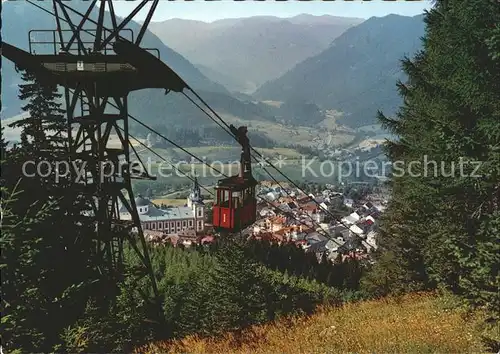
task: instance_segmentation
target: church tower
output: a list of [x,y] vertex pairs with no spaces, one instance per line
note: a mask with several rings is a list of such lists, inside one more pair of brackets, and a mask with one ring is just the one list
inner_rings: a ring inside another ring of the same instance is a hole
[[204,207],[203,198],[199,184],[197,179],[195,176],[192,190],[187,199],[187,206],[192,209],[194,217],[194,229],[199,232],[204,230]]

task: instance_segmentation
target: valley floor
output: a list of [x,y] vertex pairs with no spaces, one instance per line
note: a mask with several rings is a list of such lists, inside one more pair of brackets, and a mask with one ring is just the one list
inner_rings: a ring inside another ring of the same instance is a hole
[[178,341],[149,344],[139,349],[141,353],[366,353],[473,353],[488,352],[481,340],[483,335],[498,337],[498,330],[483,328],[484,315],[478,312],[470,314],[448,297],[440,297],[430,294],[415,294],[397,298],[347,304],[340,308],[327,308],[308,318],[298,317],[248,329],[239,337],[229,334],[221,338],[209,339],[202,339],[194,337],[188,337]]

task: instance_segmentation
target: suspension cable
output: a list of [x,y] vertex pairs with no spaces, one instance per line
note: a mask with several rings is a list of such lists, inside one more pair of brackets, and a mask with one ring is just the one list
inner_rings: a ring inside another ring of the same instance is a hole
[[[159,154],[136,138],[130,134],[128,135],[137,141],[144,147],[160,158],[169,163],[171,163],[168,161]],[[321,234],[325,237],[329,239],[330,239],[329,235],[326,234],[321,226],[308,214],[305,214],[311,219],[313,226],[317,226],[321,231],[316,230],[317,232]],[[266,200],[262,198],[262,200],[263,200],[274,208],[280,210],[280,212],[284,212],[282,210],[274,206],[273,204]],[[293,216],[291,216],[294,220],[300,223],[309,227],[307,224],[300,220],[299,220]],[[214,195],[215,194],[202,187],[212,195]],[[149,128],[152,132],[156,132],[155,131]],[[283,188],[283,190],[285,190],[288,194],[290,193]],[[270,176],[274,179],[274,178],[271,174]],[[197,157],[193,154],[193,156]],[[179,170],[181,173],[183,172]]]
[[[195,183],[195,179],[191,176],[183,172],[180,168],[176,167],[173,163],[162,156],[142,142],[137,138],[130,134],[129,133],[129,137],[133,139],[146,149],[148,150],[159,158],[168,163],[177,171],[189,179],[194,183]],[[203,186],[201,185],[199,186],[211,195],[214,196],[214,193]],[[118,128],[123,131],[124,131],[124,129],[120,127]]]
[[[142,122],[127,112],[128,117],[142,126],[148,130],[154,133],[174,146],[187,154],[201,163],[202,163],[213,170],[226,178],[229,177],[217,169],[190,152],[178,144],[174,142],[146,124]],[[108,100],[107,104],[119,110],[119,107]],[[74,94],[74,90],[68,90]]]
[[[185,94],[184,95],[214,122],[231,136],[237,140],[235,136],[229,131],[230,127],[219,114],[212,109],[188,84],[187,87],[210,111],[221,123],[217,122],[214,118],[199,105],[194,102],[190,97]],[[129,114],[128,116],[139,124],[155,133],[162,138],[179,148],[198,161],[203,163],[209,167],[227,178],[224,174],[178,145],[172,142],[172,141],[148,126]],[[332,214],[329,210],[325,209],[313,198],[311,198],[313,202],[328,213],[331,217],[349,230],[358,237],[362,238],[364,237],[352,231],[343,221]],[[272,167],[290,183],[304,194],[306,194],[297,184],[282,172],[273,164],[267,160],[267,162]],[[29,0],[27,0],[28,3],[54,16],[55,14],[48,10],[36,4]],[[263,155],[254,148],[255,147],[250,146],[251,150],[262,159],[264,159]],[[85,32],[95,37],[95,34],[91,32],[81,29]],[[82,16],[79,12],[71,8],[68,8],[75,12],[81,16]],[[89,18],[88,18],[90,22],[97,23]],[[109,102],[110,106],[118,107]],[[60,18],[65,22],[69,22],[64,19]],[[222,128],[221,124],[226,127],[227,128]]]
[[[286,212],[280,209],[267,200],[263,198],[260,198],[274,209],[290,217],[299,223],[305,226],[309,227],[311,226],[294,216],[292,213]],[[129,136],[155,155],[168,163],[172,162],[168,161],[163,157],[138,139],[133,136],[134,135],[129,134]],[[319,226],[319,230],[315,230],[328,239],[330,239],[330,236],[326,234],[320,225],[316,225]],[[194,182],[194,180],[191,176],[184,174],[181,170],[176,168],[176,169]],[[199,186],[213,196],[214,196],[214,193],[207,189],[203,186]],[[311,220],[313,224],[318,223],[308,214],[306,214]],[[123,128],[119,127],[122,131],[123,131]]]
[[[349,226],[344,223],[341,219],[336,216],[327,209],[324,209],[321,204],[316,201],[314,197],[310,199],[319,207],[331,216],[335,220],[348,229],[354,234],[359,237],[363,239],[363,236],[351,230]],[[301,188],[292,180],[281,171],[275,165],[270,162],[266,160],[267,163],[272,167],[290,183],[296,188],[303,193],[307,195],[303,189]],[[229,126],[220,115],[219,115],[204,101],[201,98],[200,100],[226,127],[230,127]],[[199,109],[212,120],[217,123],[213,117],[205,110],[197,104],[196,105]],[[265,160],[263,155],[254,148],[255,147],[250,146],[251,149],[256,155]],[[189,89],[198,97],[199,97],[190,87]],[[229,132],[232,137],[235,138],[233,134]],[[264,166],[263,167],[264,170],[269,173]],[[272,178],[279,184],[273,176]],[[226,132],[228,130],[224,129]]]
[[[157,135],[174,146],[180,149],[196,160],[203,163],[207,166],[228,179],[228,176],[214,167],[204,161],[198,157],[170,139],[169,139],[148,125],[142,122],[130,114],[128,114],[128,117],[142,126],[151,132]],[[135,137],[130,134],[128,135],[149,151],[164,161],[171,164],[175,169],[193,181],[192,177],[188,176],[179,169],[172,165],[171,161],[169,161]],[[330,239],[329,236],[312,216],[306,213],[313,225],[317,227],[316,231],[320,233],[326,238]],[[289,197],[293,199],[291,195],[269,171],[263,167],[263,169],[273,180],[276,183],[286,192]],[[211,118],[212,118],[205,110],[190,97],[183,93],[185,97],[193,103],[197,107],[204,112]],[[214,120],[217,125],[232,137],[235,138],[232,133],[218,122]],[[119,109],[117,105],[109,101],[108,102],[109,105],[117,109]],[[213,196],[215,194],[204,187],[201,187]],[[298,222],[308,226],[308,225],[297,219],[293,218]],[[220,118],[225,126],[228,126],[226,122]],[[120,130],[124,131],[122,127],[117,126]],[[74,90],[68,90],[74,94]],[[132,147],[136,154],[135,149]],[[196,95],[198,94],[192,92]],[[203,101],[205,105],[207,104]],[[267,202],[267,200],[263,199]]]
[[[267,200],[263,198],[260,198],[274,209],[290,217],[299,223],[305,226],[310,227],[308,224],[303,221],[298,219],[291,213],[285,212],[277,207]],[[129,133],[129,136],[136,141],[142,146],[166,162],[171,164],[171,162],[167,160],[151,148]],[[190,176],[184,173],[179,169],[172,165],[176,169],[194,182],[194,179]],[[214,193],[203,186],[199,186],[206,191],[211,195],[214,196]],[[317,230],[316,231],[321,234],[327,238],[331,238],[325,233]],[[122,127],[118,128],[124,131]],[[311,218],[314,224],[315,221]],[[323,231],[321,227],[322,226],[318,227]],[[311,216],[307,214],[309,217]]]

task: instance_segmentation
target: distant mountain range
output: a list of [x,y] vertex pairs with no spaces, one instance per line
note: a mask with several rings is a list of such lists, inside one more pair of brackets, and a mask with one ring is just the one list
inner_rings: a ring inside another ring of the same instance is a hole
[[405,56],[413,56],[421,47],[421,38],[424,33],[423,16],[407,17],[395,15],[390,15],[380,18],[371,18],[357,26],[346,31],[340,36],[323,52],[300,63],[279,78],[261,86],[254,94],[257,99],[290,102],[304,100],[318,105],[322,110],[333,109],[344,112],[341,122],[354,127],[373,124],[377,108],[391,114],[402,103],[396,89],[396,81],[404,78],[399,61]]
[[[162,43],[160,39],[147,30],[142,43],[142,47],[158,49],[162,60],[181,76],[188,84],[200,93],[217,110],[244,118],[262,118],[259,114],[266,115],[262,108],[252,103],[244,103],[231,96],[224,86],[209,79],[204,75],[192,64],[182,56]],[[163,90],[141,90],[130,94],[129,98],[130,112],[138,118],[149,124],[159,124],[167,126],[181,126],[197,124],[202,125],[207,123],[208,119],[179,94],[172,93],[165,96]],[[55,20],[51,15],[25,2],[13,2],[9,1],[4,3],[2,15],[3,23],[2,33],[4,41],[28,51],[28,32],[33,29],[55,29]],[[21,111],[22,102],[17,98],[18,92],[18,86],[21,82],[20,75],[15,72],[14,65],[2,57],[2,118],[8,118],[18,115]],[[71,6],[84,13],[89,6],[89,2],[72,1]],[[52,52],[54,47],[40,46],[34,48],[40,54],[44,51]],[[126,27],[131,29],[136,35],[139,31],[139,24],[132,22]],[[52,11],[51,2],[37,2],[38,5]],[[77,24],[80,18],[76,15],[72,18]],[[90,29],[94,26],[90,23],[83,28]],[[97,18],[97,13],[94,8],[93,19]],[[36,34],[40,41],[42,35]],[[111,29],[109,21],[106,26]],[[48,37],[52,38],[52,34],[48,33]],[[64,28],[69,27],[63,23]]]
[[[246,120],[282,121],[290,124],[315,126],[325,118],[326,111],[331,109],[345,112],[340,122],[355,127],[372,124],[378,108],[390,113],[402,102],[396,92],[396,79],[405,79],[400,69],[400,61],[404,55],[412,55],[421,47],[420,38],[424,32],[423,16],[407,17],[393,15],[365,20],[324,16],[301,15],[292,18],[262,17],[223,20],[207,23],[197,21],[173,20],[150,24],[151,31],[147,31],[142,46],[150,48],[158,48],[163,61],[173,69],[211,105],[217,112]],[[165,129],[172,127],[198,128],[211,122],[181,95],[172,93],[165,96],[163,90],[142,90],[129,95],[129,112],[146,123]],[[28,31],[32,29],[55,29],[55,22],[52,16],[25,2],[8,1],[3,3],[3,41],[28,50]],[[2,60],[2,119],[20,114],[22,104],[17,97],[20,78],[8,60]],[[83,12],[88,8],[88,2],[72,1],[71,5]],[[133,22],[126,26],[137,33],[140,25]],[[50,2],[36,2],[50,11]],[[279,101],[272,104],[265,104],[261,101]]]
[[318,54],[329,46],[331,42],[349,28],[362,22],[362,19],[327,16],[302,15],[288,18],[283,18],[268,16],[259,16],[247,18],[218,20],[210,23],[198,21],[175,19],[151,23],[149,27],[164,43],[174,49],[200,68],[207,77],[222,84],[231,91],[238,91],[249,94],[265,82],[279,77],[304,59]]

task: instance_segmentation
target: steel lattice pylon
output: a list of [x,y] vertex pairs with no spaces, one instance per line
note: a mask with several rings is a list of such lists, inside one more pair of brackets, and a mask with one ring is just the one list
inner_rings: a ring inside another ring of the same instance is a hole
[[[109,263],[111,268],[121,270],[123,263],[123,241],[128,241],[135,251],[150,278],[154,294],[158,296],[156,283],[133,195],[131,182],[132,176],[143,178],[151,178],[147,174],[139,175],[131,170],[128,128],[128,116],[127,97],[130,91],[126,84],[135,69],[129,63],[118,60],[109,47],[126,30],[134,40],[133,32],[124,28],[148,1],[141,2],[131,14],[120,23],[117,22],[112,1],[100,1],[99,14],[95,29],[95,35],[91,49],[87,49],[84,35],[90,32],[82,31],[97,1],[92,2],[85,14],[78,14],[82,17],[77,27],[73,22],[66,5],[59,0],[54,0],[53,4],[61,55],[74,52],[81,60],[77,61],[76,71],[83,74],[67,80],[73,80],[69,85],[64,85],[68,124],[68,136],[71,156],[85,164],[84,193],[89,193],[94,199],[94,210],[97,226],[98,249]],[[139,46],[158,1],[155,1],[148,14],[147,20],[143,25],[135,41]],[[62,27],[60,13],[70,28],[71,38],[67,42]],[[131,216],[131,221],[120,220],[120,203]],[[113,29],[107,30],[104,25],[107,6]],[[111,135],[118,137],[118,146],[109,147]],[[132,234],[133,226],[137,230],[138,246]],[[80,103],[80,115],[77,114],[77,103]],[[114,107],[109,107],[110,100],[114,100]],[[110,85],[109,80],[113,81],[116,85]],[[92,79],[86,81],[87,76]]]
[[[95,220],[97,233],[96,252],[107,261],[110,269],[123,271],[123,243],[131,244],[143,266],[144,274],[149,276],[153,292],[158,298],[158,291],[132,190],[131,182],[133,178],[154,179],[145,172],[138,173],[131,166],[131,150],[136,153],[129,140],[127,97],[131,91],[146,88],[168,88],[168,82],[154,78],[151,72],[145,72],[130,63],[130,58],[113,50],[116,42],[126,39],[128,44],[141,51],[148,51],[139,47],[159,0],[142,0],[126,18],[118,22],[111,0],[100,0],[98,9],[96,0],[90,1],[85,13],[76,10],[62,0],[52,0],[52,8],[57,28],[53,30],[30,31],[30,53],[26,52],[7,43],[3,44],[2,55],[14,62],[17,67],[34,73],[39,80],[59,85],[64,88],[67,120],[67,132],[70,161],[84,168],[85,173],[79,175],[78,185],[82,194],[92,201],[93,209],[91,217]],[[149,1],[151,5],[146,18],[135,37],[133,32],[125,27]],[[132,220],[120,220],[120,206],[128,211]],[[45,34],[51,34],[51,41],[37,41],[32,38]],[[98,20],[90,19],[91,13],[98,11]],[[110,138],[117,137],[117,145],[111,147]],[[35,50],[34,45],[44,45],[42,52]],[[105,16],[113,28],[105,28]],[[44,53],[51,42],[53,47],[50,53]],[[75,22],[75,16],[80,20]]]

